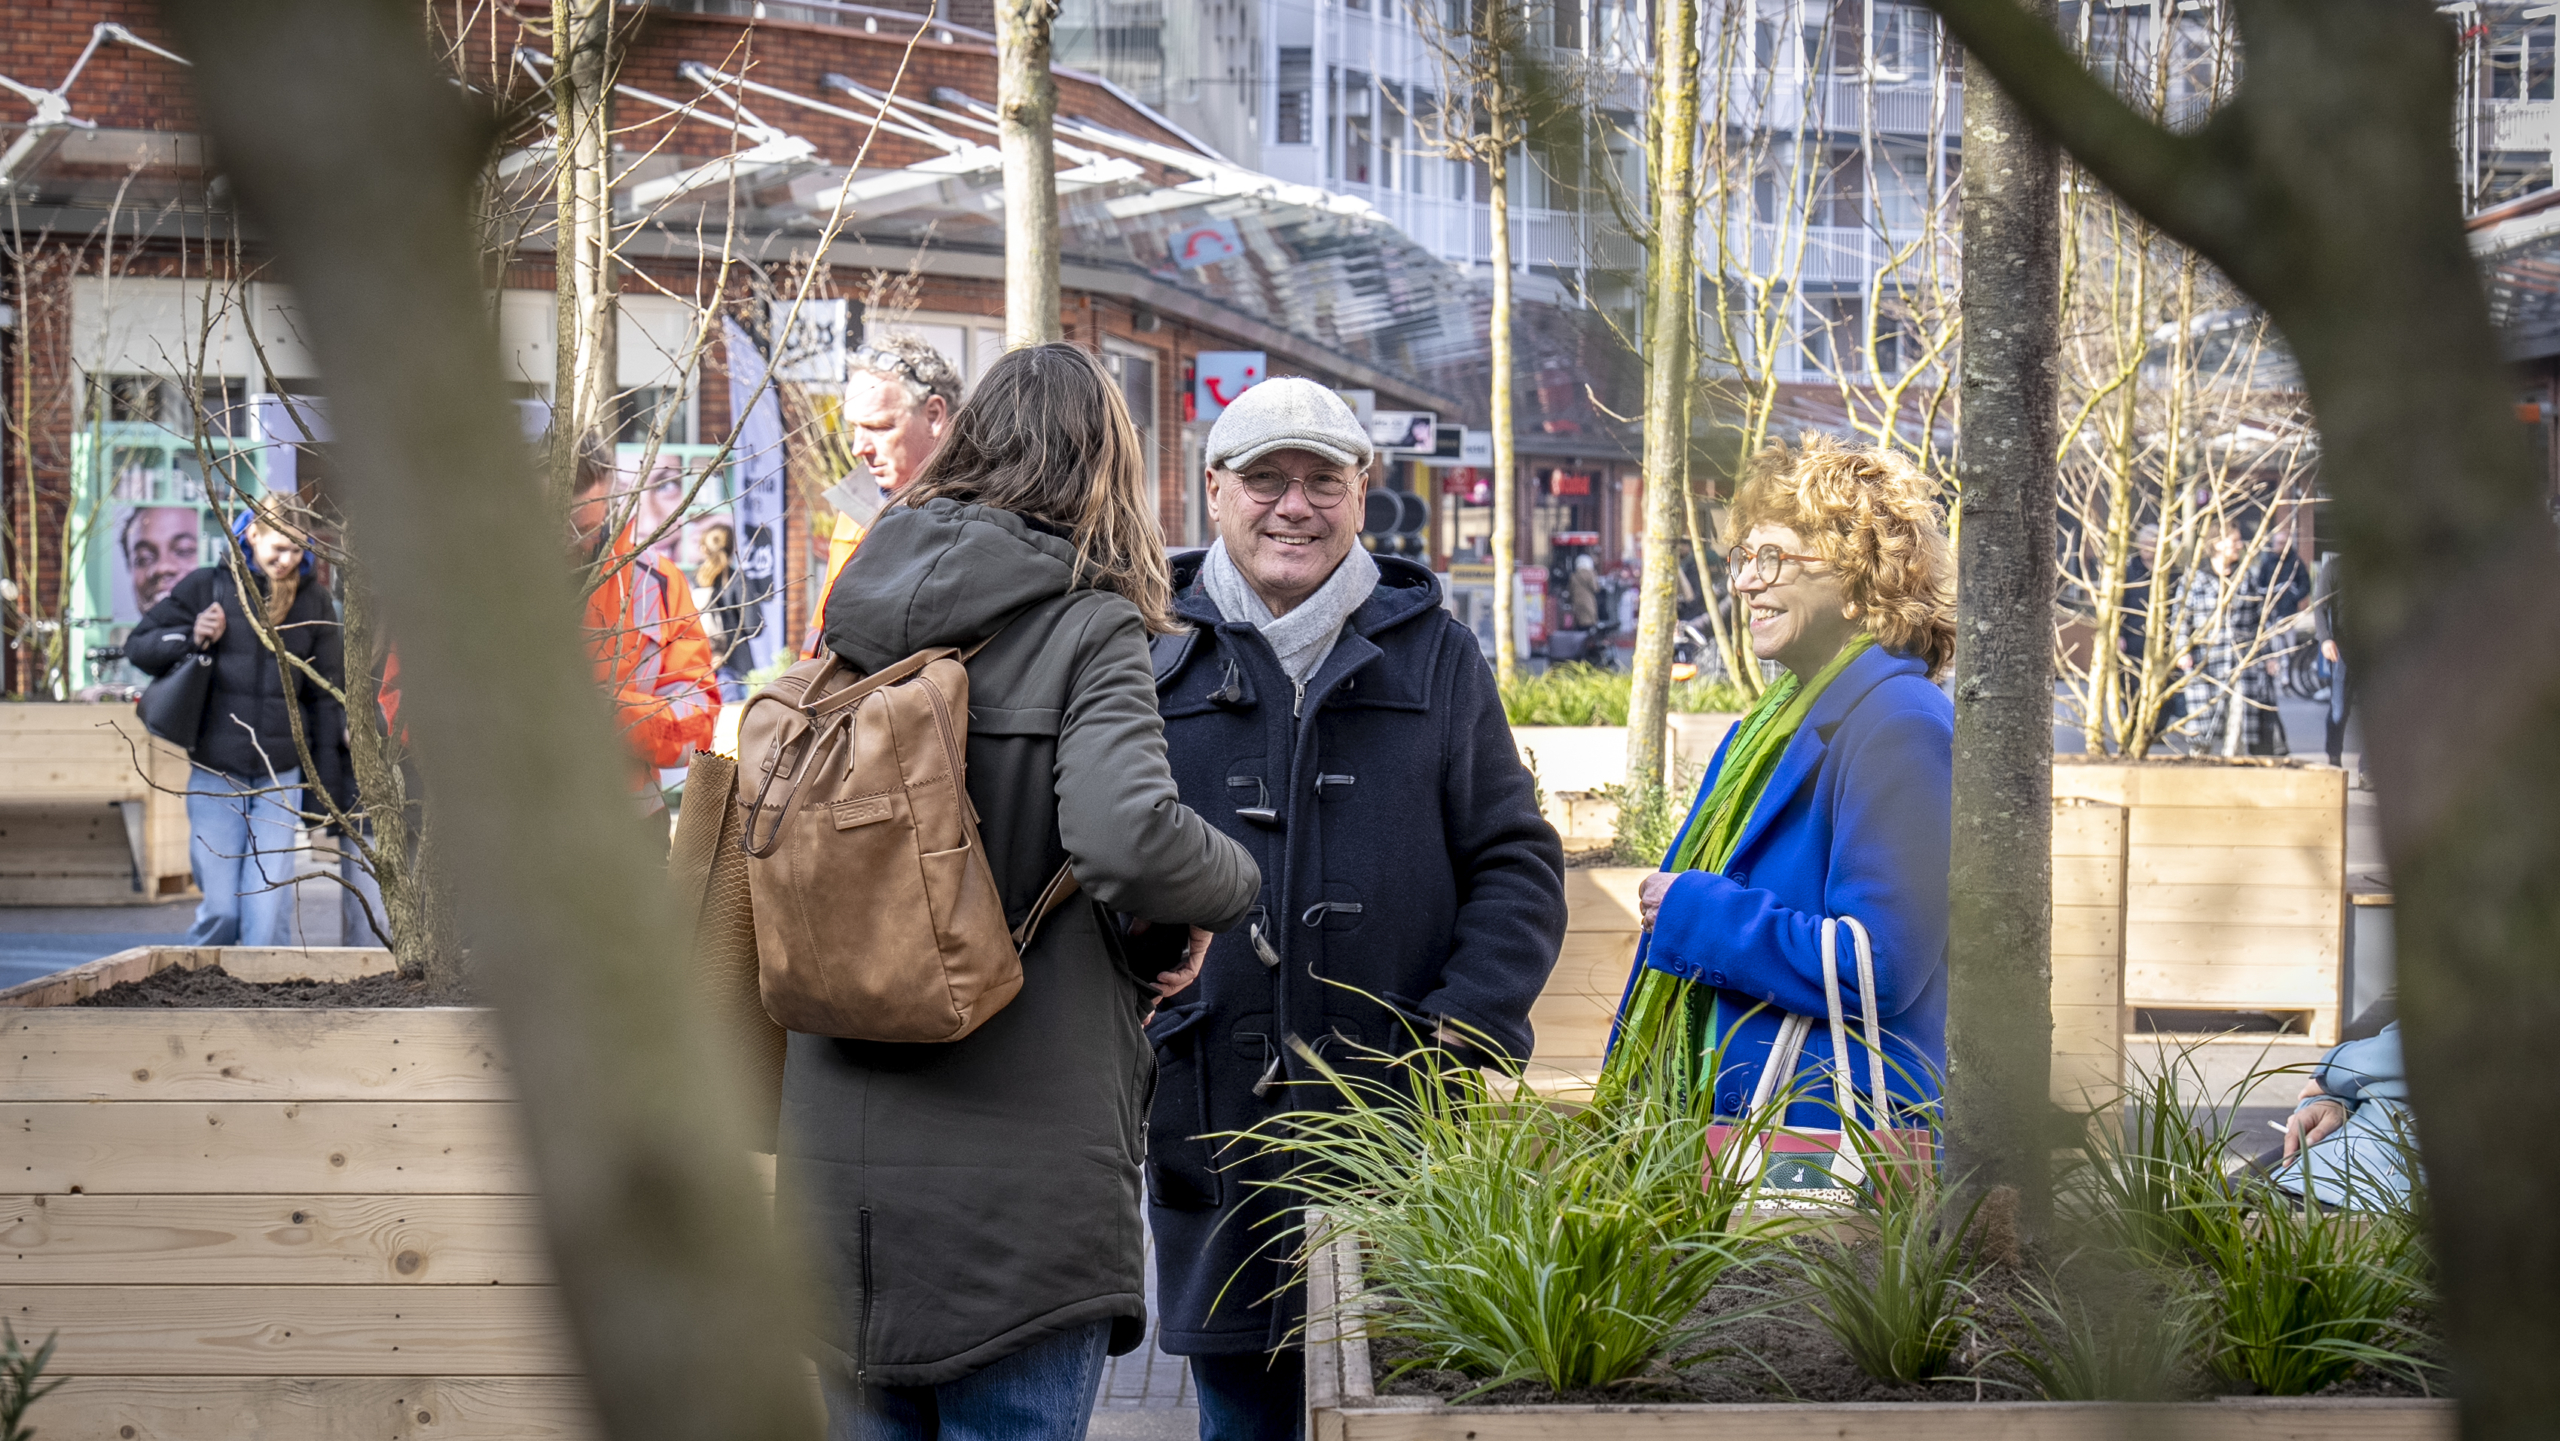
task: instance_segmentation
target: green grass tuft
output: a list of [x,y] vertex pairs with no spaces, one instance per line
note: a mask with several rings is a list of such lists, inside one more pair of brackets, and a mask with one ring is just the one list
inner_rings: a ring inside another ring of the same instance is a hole
[[[1631,675],[1570,662],[1533,675],[1524,669],[1500,690],[1507,718],[1512,726],[1622,726],[1627,724],[1632,681]],[[1752,700],[1731,682],[1718,680],[1674,683],[1669,690],[1669,711],[1676,713],[1737,713],[1748,710]]]

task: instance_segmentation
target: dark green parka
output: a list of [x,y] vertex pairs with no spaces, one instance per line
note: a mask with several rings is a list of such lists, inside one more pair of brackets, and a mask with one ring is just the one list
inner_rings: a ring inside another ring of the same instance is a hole
[[1073,546],[1011,512],[941,500],[885,513],[827,599],[825,641],[855,667],[869,672],[926,648],[995,639],[971,661],[967,787],[1010,919],[1019,921],[1056,867],[1070,859],[1083,892],[1050,917],[1024,959],[1025,985],[1015,1000],[969,1037],[943,1046],[871,1043],[793,1034],[782,1097],[781,1183],[811,1224],[827,1271],[818,1356],[851,1378],[880,1386],[953,1381],[1061,1330],[1110,1319],[1114,1354],[1133,1348],[1144,1334],[1139,1172],[1154,1062],[1140,1025],[1153,995],[1125,955],[1103,907],[1169,926],[1232,927],[1254,901],[1261,879],[1247,852],[1181,804],[1166,759],[1145,630],[1137,608],[1117,594],[1072,585]]

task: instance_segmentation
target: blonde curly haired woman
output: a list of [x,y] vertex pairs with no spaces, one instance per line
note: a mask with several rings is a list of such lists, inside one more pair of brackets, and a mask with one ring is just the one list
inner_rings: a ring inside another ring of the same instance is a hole
[[[1646,934],[1627,990],[1608,1073],[1612,1085],[1648,1073],[1687,1097],[1704,1091],[1719,1116],[1746,1112],[1788,1015],[1809,1017],[1814,1038],[1800,1052],[1788,1125],[1835,1128],[1821,935],[1826,918],[1855,917],[1870,935],[1893,1124],[1925,1123],[1943,1071],[1953,715],[1951,700],[1931,681],[1954,657],[1953,556],[1939,522],[1935,485],[1904,458],[1811,437],[1756,456],[1737,497],[1728,530],[1734,589],[1747,600],[1752,651],[1787,671],[1725,740],[1662,870],[1639,887]],[[1864,1006],[1850,937],[1836,943],[1843,1011],[1856,1038]],[[1862,1053],[1851,1064],[1863,1094],[1871,1067]]]

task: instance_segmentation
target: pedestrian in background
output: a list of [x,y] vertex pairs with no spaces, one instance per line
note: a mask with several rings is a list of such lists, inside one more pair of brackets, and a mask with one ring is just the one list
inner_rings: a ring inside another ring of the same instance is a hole
[[1148,1028],[1159,1062],[1148,1165],[1163,1350],[1192,1359],[1204,1441],[1295,1437],[1303,1420],[1305,1294],[1293,1281],[1294,1215],[1281,1156],[1242,1154],[1219,1139],[1289,1110],[1343,1105],[1309,1057],[1358,1074],[1387,1075],[1377,1055],[1439,1044],[1469,1064],[1520,1065],[1532,1052],[1529,1012],[1558,956],[1566,921],[1560,840],[1537,809],[1488,665],[1426,566],[1359,546],[1371,442],[1350,406],[1313,380],[1279,377],[1250,388],[1221,414],[1208,436],[1206,490],[1218,543],[1174,560],[1180,634],[1159,639],[1158,701],[1184,799],[1253,854],[1264,882],[1243,927],[1213,944],[1199,981],[1170,1000]]
[[2319,654],[2328,664],[2329,689],[2324,728],[2324,748],[2329,765],[2342,768],[2350,701],[2348,666],[2339,640],[2340,630],[2337,597],[2341,557],[2336,551],[2322,555],[2317,567],[2310,607]]
[[2271,672],[2267,620],[2273,574],[2268,566],[2247,563],[2247,545],[2237,525],[2219,518],[2208,525],[2206,561],[2190,570],[2181,602],[2181,624],[2190,648],[2177,662],[2189,677],[2184,689],[2189,753],[2225,756],[2283,756],[2290,753],[2278,706],[2277,679]]
[[[961,402],[961,380],[951,364],[927,342],[912,333],[890,331],[857,350],[848,362],[849,377],[842,417],[853,450],[882,492],[893,497],[921,473],[945,434]],[[820,586],[821,603],[866,533],[864,521],[839,513],[831,535],[828,562]]]
[[[1025,954],[1020,994],[964,1039],[944,1044],[888,1044],[792,1034],[785,1067],[779,1177],[795,1211],[810,1219],[830,1284],[816,1349],[833,1438],[1080,1441],[1107,1355],[1134,1350],[1146,1333],[1138,1184],[1151,1067],[1141,1023],[1163,992],[1187,984],[1210,933],[1236,924],[1260,883],[1249,855],[1182,804],[1166,762],[1146,638],[1172,624],[1153,480],[1122,399],[1095,357],[1069,344],[1017,348],[991,366],[929,464],[881,515],[829,594],[824,640],[857,671],[873,672],[929,647],[970,648],[966,787],[1010,925],[1020,922],[1063,862],[1083,893],[1051,913]],[[1107,907],[1171,939],[1165,968],[1137,965]]]
[[[212,654],[212,677],[201,728],[188,752],[193,765],[186,801],[190,830],[190,864],[203,898],[183,945],[280,947],[295,944],[293,878],[305,783],[317,784],[352,806],[342,707],[327,687],[344,688],[342,637],[334,603],[316,577],[304,534],[277,515],[244,508],[232,530],[244,564],[236,576],[227,562],[198,568],[177,581],[143,616],[126,641],[126,657],[147,675],[163,676],[196,651]],[[306,778],[294,738],[295,710],[318,774]],[[316,684],[270,645],[309,667],[328,684]]]
[[613,450],[600,436],[589,435],[579,445],[570,513],[569,559],[591,582],[584,610],[584,632],[598,679],[615,701],[617,725],[629,750],[634,814],[655,855],[663,858],[670,836],[658,772],[685,764],[689,750],[711,748],[720,700],[713,651],[692,598],[689,581],[672,563],[646,551],[626,493],[617,492]]

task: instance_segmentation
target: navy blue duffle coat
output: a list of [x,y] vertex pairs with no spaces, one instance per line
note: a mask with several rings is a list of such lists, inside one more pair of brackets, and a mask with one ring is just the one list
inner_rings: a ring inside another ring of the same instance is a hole
[[[1748,1104],[1786,1011],[1816,1018],[1795,1074],[1802,1088],[1786,1119],[1792,1125],[1833,1128],[1831,1046],[1819,945],[1824,917],[1853,916],[1870,932],[1890,1089],[1908,1105],[1933,1105],[1944,1073],[1952,794],[1952,702],[1929,679],[1922,661],[1874,646],[1852,661],[1816,700],[1756,803],[1724,870],[1684,872],[1669,888],[1636,963],[1713,986],[1730,1038],[1714,1094],[1718,1113],[1738,1116]],[[1844,930],[1835,950],[1859,1093],[1867,1075],[1853,947]],[[1721,747],[1698,796],[1702,804],[1726,758]],[[1695,803],[1682,832],[1699,822]]]
[[[1147,1029],[1159,1062],[1146,1170],[1159,1285],[1160,1344],[1174,1355],[1242,1354],[1285,1345],[1303,1313],[1303,1295],[1288,1285],[1293,1207],[1286,1195],[1255,1183],[1279,1178],[1287,1162],[1212,1140],[1292,1109],[1328,1107],[1333,1094],[1290,1043],[1295,1037],[1331,1063],[1353,1062],[1357,1046],[1400,1052],[1445,1022],[1504,1056],[1525,1060],[1533,1046],[1529,1013],[1560,952],[1566,919],[1560,841],[1540,812],[1476,638],[1442,607],[1437,577],[1413,561],[1380,556],[1381,579],[1308,683],[1299,716],[1292,684],[1253,624],[1225,619],[1195,581],[1201,556],[1175,557],[1176,612],[1197,630],[1159,641],[1158,690],[1172,768],[1184,802],[1252,852],[1263,886],[1247,922],[1216,938],[1198,983],[1168,1000]],[[1257,957],[1256,929],[1276,963]]]

